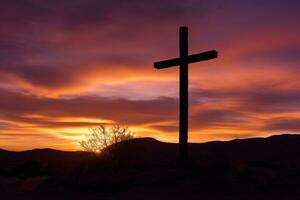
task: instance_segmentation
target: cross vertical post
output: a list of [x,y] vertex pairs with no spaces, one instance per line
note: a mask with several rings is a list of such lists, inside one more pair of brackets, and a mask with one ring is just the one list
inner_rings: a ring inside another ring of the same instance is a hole
[[180,107],[179,120],[180,118],[179,127],[179,154],[180,154],[179,158],[179,162],[182,168],[187,163],[188,157],[188,146],[187,148],[188,142],[188,28],[186,27],[180,27],[179,34],[179,40],[180,46],[179,50],[180,56],[183,62],[180,63],[179,78],[180,85],[179,88],[180,103]]

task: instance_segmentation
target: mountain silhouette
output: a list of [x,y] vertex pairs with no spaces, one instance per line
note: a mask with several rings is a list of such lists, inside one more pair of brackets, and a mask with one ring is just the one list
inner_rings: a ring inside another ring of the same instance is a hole
[[264,138],[239,139],[223,142],[189,143],[189,169],[183,170],[177,167],[178,144],[160,142],[152,138],[140,138],[122,142],[107,148],[100,155],[84,152],[68,152],[49,149],[37,149],[28,151],[16,152],[0,150],[0,189],[5,197],[12,199],[63,199],[71,196],[74,199],[97,199],[101,196],[105,199],[145,199],[162,198],[179,199],[185,198],[196,199],[200,198],[205,199],[231,199],[297,199],[300,194],[299,190],[300,166],[300,135],[292,135],[287,134]]

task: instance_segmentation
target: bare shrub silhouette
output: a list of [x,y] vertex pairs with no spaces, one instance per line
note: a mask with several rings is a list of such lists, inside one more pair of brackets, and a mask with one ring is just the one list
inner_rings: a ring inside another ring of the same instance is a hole
[[111,127],[107,127],[103,125],[99,125],[101,126],[97,128],[92,128],[90,133],[86,135],[86,139],[79,142],[84,151],[91,152],[100,152],[107,147],[114,144],[118,143],[122,141],[129,140],[134,138],[134,135],[132,131],[127,128],[129,127],[122,127],[119,125],[115,125]]

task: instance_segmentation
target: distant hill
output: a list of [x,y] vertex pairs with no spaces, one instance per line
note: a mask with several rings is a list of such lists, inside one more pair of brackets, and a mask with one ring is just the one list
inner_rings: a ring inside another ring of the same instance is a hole
[[[189,143],[189,168],[181,171],[177,166],[178,144],[160,142],[152,138],[140,138],[122,142],[114,146],[109,147],[100,155],[83,152],[67,152],[50,149],[41,149],[19,152],[0,150],[0,190],[11,196],[16,194],[28,195],[29,200],[35,195],[54,194],[54,199],[58,199],[57,194],[71,194],[77,197],[83,197],[87,194],[120,194],[133,195],[137,191],[147,191],[152,194],[163,195],[167,192],[174,195],[173,200],[178,198],[185,194],[190,194],[196,197],[204,197],[208,195],[224,195],[239,196],[244,195],[259,199],[257,194],[264,194],[262,199],[266,199],[264,195],[273,199],[280,199],[288,197],[300,197],[300,135],[292,135],[286,134],[262,138],[240,139],[223,142]],[[278,192],[286,196],[277,195]]]
[[36,174],[37,176],[40,173],[47,175],[62,172],[79,164],[91,158],[91,154],[86,152],[70,152],[62,151],[51,149],[37,149],[17,152],[13,151],[7,151],[0,149],[0,176],[11,176],[15,175],[26,176],[26,172],[23,170],[26,170],[26,166],[31,163],[31,165],[38,165],[41,171]]
[[[216,141],[201,143],[189,143],[189,155],[190,159],[210,159],[216,159],[222,157],[229,159],[265,159],[269,160],[273,159],[277,160],[286,159],[298,159],[300,152],[300,135],[292,134],[285,134],[283,135],[276,135],[264,138],[237,139],[229,141]],[[136,154],[142,154],[142,160],[172,161],[177,159],[178,145],[173,143],[164,143],[151,138],[138,138],[131,141],[126,141],[118,146],[119,155],[131,148],[130,154],[132,157]]]

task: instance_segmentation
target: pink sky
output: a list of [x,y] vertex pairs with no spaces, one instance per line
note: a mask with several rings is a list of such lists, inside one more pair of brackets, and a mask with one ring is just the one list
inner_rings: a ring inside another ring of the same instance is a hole
[[153,67],[154,61],[178,56],[178,27],[184,25],[189,26],[190,54],[213,49],[219,50],[219,59],[190,65],[190,108],[189,141],[194,142],[263,136],[286,133],[300,133],[300,81],[299,77],[300,51],[299,2],[291,0],[287,1],[242,1],[232,0],[228,1],[214,0],[161,1],[157,0],[151,1],[132,0],[124,2],[120,0],[105,1],[97,0],[51,1],[26,0],[21,2],[14,0],[1,1],[0,16],[0,148],[18,150],[46,147],[71,150],[80,149],[78,142],[92,128],[102,124],[110,125],[116,123],[129,127],[140,137],[153,137],[163,141],[178,142],[178,68],[157,71]]

